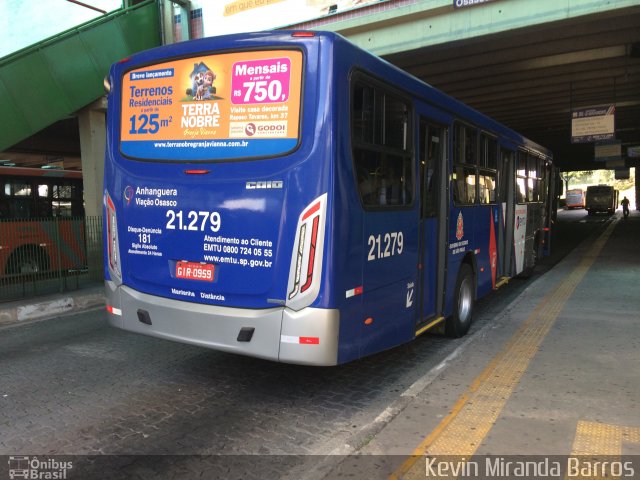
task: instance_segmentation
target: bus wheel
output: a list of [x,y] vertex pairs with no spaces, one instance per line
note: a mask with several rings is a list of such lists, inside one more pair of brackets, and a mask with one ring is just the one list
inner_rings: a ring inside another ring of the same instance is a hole
[[445,331],[448,336],[456,338],[463,336],[468,332],[472,319],[474,303],[474,284],[473,273],[470,265],[463,263],[460,269],[456,283],[456,287],[454,301],[454,309],[453,313],[447,320],[445,326]]
[[26,275],[38,273],[48,269],[48,258],[46,252],[39,248],[35,247],[23,247],[12,254],[8,262],[7,273],[10,274],[17,274]]

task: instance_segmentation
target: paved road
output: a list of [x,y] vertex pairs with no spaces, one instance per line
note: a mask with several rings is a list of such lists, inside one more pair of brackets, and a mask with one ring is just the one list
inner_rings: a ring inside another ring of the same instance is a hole
[[[331,368],[291,366],[227,354],[128,333],[108,327],[102,309],[0,330],[0,455],[101,455],[84,460],[87,468],[100,478],[109,462],[110,478],[137,476],[148,479],[145,473],[161,474],[162,478],[182,478],[184,473],[204,474],[204,478],[279,478],[321,458],[309,456],[352,452],[375,434],[376,418],[410,386],[422,378],[464,342],[427,334],[410,344],[343,366]],[[583,211],[561,212],[554,258],[536,269],[536,275],[540,275],[582,239],[603,225],[606,217],[586,217]],[[487,324],[526,287],[529,281],[516,280],[481,302],[471,335]],[[151,460],[123,455],[179,455],[183,457],[155,457]],[[209,455],[225,454],[224,460]]]

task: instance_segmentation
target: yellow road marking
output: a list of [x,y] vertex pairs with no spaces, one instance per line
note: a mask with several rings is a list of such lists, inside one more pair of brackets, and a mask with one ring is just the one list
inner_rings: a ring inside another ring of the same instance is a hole
[[617,224],[613,221],[594,243],[581,261],[568,276],[564,278],[559,286],[546,295],[501,351],[471,384],[467,391],[458,400],[450,412],[432,432],[420,443],[413,453],[389,479],[407,479],[424,478],[424,463],[417,461],[427,456],[433,457],[438,456],[455,455],[471,458],[497,419],[503,408],[564,306],[595,260]]
[[604,424],[596,422],[580,421],[577,428],[572,451],[572,456],[584,455],[594,456],[592,455],[618,456],[622,455],[622,446],[625,442],[640,445],[640,428]]
[[[596,422],[579,421],[577,427],[571,455],[576,460],[571,465],[573,469],[570,477],[568,472],[566,478],[575,478],[577,474],[586,473],[586,475],[579,475],[579,478],[585,478],[596,479],[613,478],[611,467],[603,462],[621,462],[622,448],[624,443],[640,445],[640,428],[604,424]],[[606,465],[600,468],[593,468],[599,465]]]

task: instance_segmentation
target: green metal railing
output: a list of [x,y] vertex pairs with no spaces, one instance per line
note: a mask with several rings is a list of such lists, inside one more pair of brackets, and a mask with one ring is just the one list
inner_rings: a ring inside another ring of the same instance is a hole
[[103,79],[107,74],[111,64],[136,52],[160,45],[161,41],[158,3],[154,0],[148,0],[129,8],[121,9],[61,33],[0,59],[0,151],[4,150],[62,118],[68,117],[104,94]]
[[51,219],[19,220],[0,220],[0,302],[59,292],[74,290],[91,285],[99,285],[103,282],[102,239],[102,217],[85,217],[79,218],[58,217]]

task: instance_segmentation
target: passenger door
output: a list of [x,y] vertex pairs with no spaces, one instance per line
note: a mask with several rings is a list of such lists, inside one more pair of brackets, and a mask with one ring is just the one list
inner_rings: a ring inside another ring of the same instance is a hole
[[438,317],[443,309],[446,261],[447,229],[449,202],[447,170],[448,148],[448,128],[421,116],[419,122],[419,133],[418,156],[420,168],[421,195],[420,218],[420,232],[418,289],[419,307],[416,332],[420,332]]
[[514,179],[514,152],[503,148],[501,150],[499,164],[499,201],[501,202],[502,220],[500,224],[498,244],[498,256],[499,262],[498,277],[511,277],[513,274],[511,269],[514,240],[513,232],[514,230],[515,204]]

